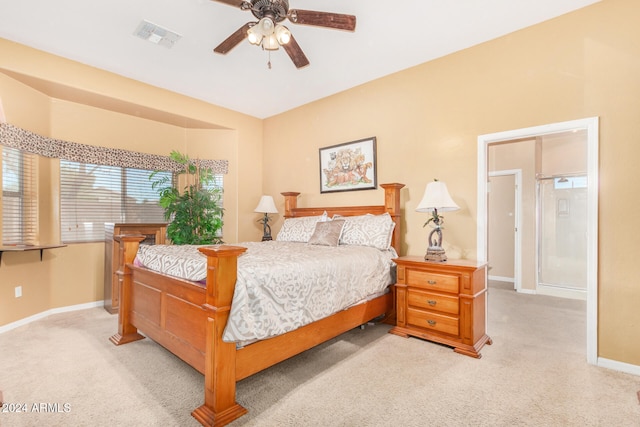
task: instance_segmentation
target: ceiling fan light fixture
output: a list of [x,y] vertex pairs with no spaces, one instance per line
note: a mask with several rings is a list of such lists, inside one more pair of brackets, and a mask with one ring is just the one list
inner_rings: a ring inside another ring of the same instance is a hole
[[247,22],[228,37],[213,50],[217,53],[225,54],[247,38],[251,44],[259,46],[268,51],[276,50],[282,47],[298,69],[309,65],[309,61],[297,41],[287,27],[280,24],[287,19],[293,24],[298,24],[349,31],[355,31],[356,19],[354,15],[289,8],[289,0],[213,0],[218,2],[237,7],[244,11],[250,11],[257,21]]
[[279,25],[276,25],[275,33],[277,40],[280,45],[283,45],[288,44],[291,38],[291,33],[288,29],[288,28],[282,25],[278,24]]
[[261,31],[264,36],[267,36],[273,34],[275,25],[273,21],[270,17],[265,17],[260,20],[258,25],[260,26]]
[[276,34],[272,34],[267,37],[264,38],[262,44],[263,49],[268,50],[278,50],[280,45],[277,38],[275,35]]
[[257,26],[252,26],[247,32],[247,37],[249,42],[254,45],[260,45],[263,39],[263,35],[258,31],[255,30]]

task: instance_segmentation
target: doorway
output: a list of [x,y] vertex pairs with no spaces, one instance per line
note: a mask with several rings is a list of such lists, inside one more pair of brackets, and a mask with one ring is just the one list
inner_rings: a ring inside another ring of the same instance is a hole
[[598,192],[598,117],[585,119],[577,120],[478,136],[478,185],[477,192],[478,196],[477,219],[477,254],[478,260],[487,261],[488,247],[488,184],[488,148],[492,145],[520,139],[530,139],[542,136],[583,129],[586,133],[587,145],[587,168],[586,177],[587,181],[586,196],[587,217],[586,222],[586,239],[587,265],[586,269],[587,345],[586,354],[588,363],[597,365],[597,344],[598,340],[597,329],[597,278]]
[[488,279],[497,281],[513,283],[513,288],[520,293],[522,289],[521,283],[522,269],[521,261],[522,257],[522,241],[521,237],[522,223],[521,219],[522,199],[521,191],[522,187],[522,170],[518,169],[492,171],[488,173],[489,193],[498,197],[489,197],[488,212],[488,228],[493,231],[488,235],[488,252],[487,259],[492,259],[489,266]]

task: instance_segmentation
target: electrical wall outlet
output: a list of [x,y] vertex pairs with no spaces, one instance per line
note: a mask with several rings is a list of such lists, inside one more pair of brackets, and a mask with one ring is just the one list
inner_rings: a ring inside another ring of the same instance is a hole
[[15,298],[20,298],[22,295],[22,286],[19,286],[15,287]]

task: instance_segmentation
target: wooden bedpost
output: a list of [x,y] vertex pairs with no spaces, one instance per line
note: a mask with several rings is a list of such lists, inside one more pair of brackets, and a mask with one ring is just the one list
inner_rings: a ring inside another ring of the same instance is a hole
[[110,337],[110,341],[116,345],[120,345],[130,342],[139,340],[145,337],[137,332],[137,328],[132,325],[130,321],[132,277],[131,268],[127,265],[133,263],[138,250],[139,243],[146,237],[142,235],[120,235],[113,238],[119,245],[119,263],[118,261],[119,268],[117,272],[119,285],[118,333]]
[[395,223],[395,227],[393,233],[391,245],[395,248],[399,256],[400,254],[400,230],[401,226],[400,221],[401,215],[400,194],[400,190],[406,185],[398,183],[380,184],[380,186],[385,189],[385,208]]
[[227,343],[222,340],[224,329],[228,319],[237,276],[237,259],[247,248],[235,246],[222,245],[198,248],[201,252],[207,256],[207,279],[206,302],[203,307],[207,312],[205,368],[205,403],[191,413],[203,426],[221,426],[227,424],[245,414],[247,410],[236,402],[236,343]]
[[288,218],[293,216],[292,210],[297,208],[297,198],[300,193],[298,192],[284,192],[280,194],[285,197],[285,213],[283,217]]
[[[401,245],[400,232],[401,225],[400,222],[401,217],[400,190],[406,185],[398,183],[380,184],[380,186],[385,189],[385,209],[390,215],[395,224],[391,244],[400,256]],[[390,324],[395,326],[396,322],[396,291],[395,286],[391,286],[393,302],[390,310],[382,321],[384,323]]]

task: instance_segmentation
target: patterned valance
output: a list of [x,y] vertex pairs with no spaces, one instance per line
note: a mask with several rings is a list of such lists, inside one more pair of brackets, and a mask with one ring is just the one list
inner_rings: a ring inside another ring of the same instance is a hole
[[[51,158],[57,158],[84,163],[152,170],[177,171],[182,169],[183,165],[173,161],[170,157],[124,150],[94,146],[45,137],[6,123],[0,123],[0,144],[9,147]],[[214,174],[228,174],[228,160],[198,160],[199,166],[203,168],[210,168]]]

